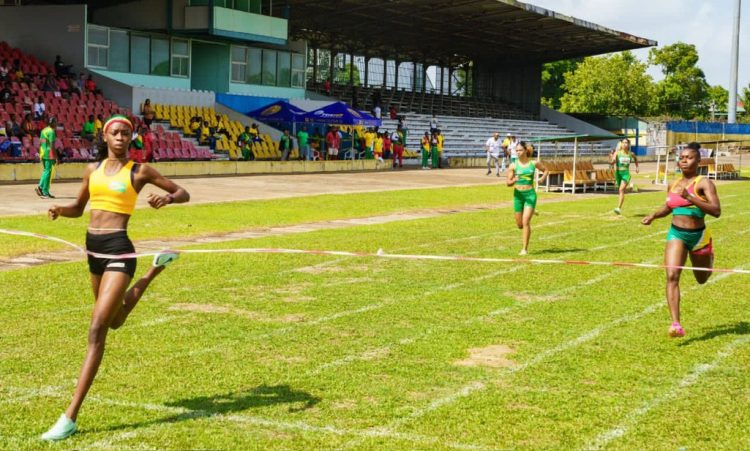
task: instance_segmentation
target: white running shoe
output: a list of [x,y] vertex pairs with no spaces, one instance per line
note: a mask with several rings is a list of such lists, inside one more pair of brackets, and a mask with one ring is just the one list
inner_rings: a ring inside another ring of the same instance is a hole
[[171,263],[175,261],[179,258],[179,253],[165,251],[158,254],[154,256],[154,259],[152,265],[155,267],[159,267],[166,266]]
[[613,211],[615,214],[620,215],[621,213],[621,209],[619,208],[615,208]]
[[519,252],[519,256],[524,256],[528,254],[527,250],[523,249]]
[[77,426],[75,422],[71,420],[63,413],[54,425],[46,432],[42,434],[41,439],[47,441],[54,441],[63,440],[69,437],[75,433],[77,429]]

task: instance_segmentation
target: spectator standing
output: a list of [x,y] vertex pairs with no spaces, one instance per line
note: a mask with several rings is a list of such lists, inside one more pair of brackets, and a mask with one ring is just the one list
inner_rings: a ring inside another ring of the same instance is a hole
[[336,126],[331,127],[326,136],[327,154],[327,159],[337,160],[338,158],[339,151],[341,139]]
[[43,97],[39,97],[37,101],[33,106],[34,120],[44,120],[46,110],[46,106],[44,102]]
[[500,160],[502,155],[500,154],[504,152],[503,143],[500,139],[500,134],[496,132],[486,141],[485,146],[487,154],[487,176],[491,175],[492,171],[492,164],[494,163],[496,171],[496,176],[500,177],[500,172],[505,170],[501,168]]
[[440,129],[437,129],[436,134],[437,143],[438,157],[438,167],[441,168],[442,166],[442,159],[443,151],[444,137],[442,134]]
[[55,149],[56,133],[57,120],[52,116],[48,122],[48,126],[43,129],[40,135],[40,143],[39,154],[43,169],[41,177],[38,184],[35,188],[36,194],[42,198],[56,198],[49,192],[52,170],[55,164],[59,162]]
[[439,124],[436,116],[433,114],[431,119],[430,120],[430,134],[434,134],[437,129],[439,128]]
[[399,126],[403,132],[402,143],[405,148],[407,140],[408,127],[407,123],[406,116],[403,115],[399,117],[398,127]]
[[289,155],[292,149],[293,145],[293,141],[288,129],[286,129],[283,134],[280,138],[279,145],[279,150],[282,152],[281,161],[288,161]]
[[397,109],[395,105],[391,105],[389,109],[389,117],[391,120],[395,120],[399,118],[398,117],[397,113],[398,113]]
[[153,152],[154,134],[149,128],[145,128],[142,130],[143,148],[143,158],[144,162],[153,162]]
[[300,154],[300,160],[304,160],[308,161],[312,160],[312,153],[310,149],[309,140],[309,135],[306,126],[303,126],[297,134],[298,147]]
[[399,125],[395,132],[391,136],[392,145],[393,151],[393,168],[397,168],[397,160],[398,162],[398,167],[403,168],[403,153],[404,149],[403,132]]
[[372,159],[373,157],[375,141],[377,137],[376,134],[372,128],[369,128],[365,133],[365,159]]
[[150,124],[154,121],[155,117],[155,111],[152,105],[150,99],[145,99],[144,103],[141,106],[141,114],[143,118],[143,121],[150,130]]
[[252,143],[254,142],[250,127],[248,125],[244,131],[239,137],[238,142],[244,161],[254,161],[255,157],[252,150]]
[[510,163],[512,164],[516,162],[518,158],[517,150],[518,148],[518,142],[515,136],[510,133],[506,134],[508,144],[506,153],[510,159]]
[[381,119],[381,117],[382,113],[381,108],[379,105],[375,105],[373,109],[373,114],[376,119]]
[[391,132],[390,134],[387,130],[382,134],[383,140],[383,147],[384,155],[383,155],[385,159],[390,159],[392,155],[392,147]]
[[93,114],[88,116],[88,120],[84,123],[81,135],[82,138],[88,141],[93,141],[96,136],[96,129],[95,118]]
[[432,163],[432,168],[435,169],[439,167],[438,133],[437,129],[430,137],[430,152]]
[[384,162],[383,157],[384,140],[382,134],[376,134],[374,145],[374,157],[378,163]]
[[80,73],[78,78],[76,82],[78,89],[81,94],[85,92],[86,90],[86,81],[85,74],[81,73]]
[[421,138],[422,170],[430,170],[429,162],[431,145],[431,141],[429,133],[425,132],[423,137]]

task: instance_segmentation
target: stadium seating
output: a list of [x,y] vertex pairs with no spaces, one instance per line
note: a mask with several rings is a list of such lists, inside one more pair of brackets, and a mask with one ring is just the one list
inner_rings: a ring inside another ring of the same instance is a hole
[[[534,140],[532,138],[569,136],[575,133],[559,126],[543,121],[510,119],[476,118],[452,116],[437,116],[439,127],[445,139],[444,150],[444,156],[486,156],[485,146],[486,140],[496,132],[500,132],[502,137],[509,132],[521,140]],[[412,113],[405,113],[408,129],[406,146],[411,149],[420,149],[420,140],[424,133],[430,129],[429,123],[432,116]],[[543,159],[552,156],[572,156],[574,144],[570,142],[560,142],[558,143],[533,143],[535,149],[543,154]],[[609,149],[599,144],[579,144],[579,154],[584,155],[596,154],[600,155],[608,153]],[[392,131],[397,128],[397,120],[383,119],[381,129]]]
[[[421,114],[432,114],[471,117],[487,117],[529,120],[534,119],[533,115],[518,108],[496,99],[481,97],[466,97],[426,92],[418,92],[402,89],[394,89],[379,87],[361,87],[357,88],[357,104],[360,109],[370,111],[374,106],[372,101],[374,92],[379,91],[381,96],[381,106],[384,116],[391,106],[395,106],[399,111],[411,111]],[[347,85],[333,84],[331,96],[349,103],[353,102],[353,88]],[[307,89],[325,94],[323,83],[308,82]]]
[[[80,133],[89,115],[101,115],[105,118],[114,114],[123,114],[132,118],[138,127],[140,119],[132,115],[130,111],[104,98],[101,94],[85,93],[80,95],[75,93],[66,98],[57,92],[45,92],[40,89],[47,74],[55,73],[50,63],[39,61],[33,56],[11,47],[6,42],[0,42],[0,60],[20,60],[26,81],[11,81],[9,86],[15,97],[15,104],[0,104],[0,119],[3,123],[9,119],[9,115],[13,113],[19,122],[26,114],[31,112],[34,103],[42,96],[48,114],[56,117],[58,121],[56,148],[64,157],[65,161],[78,162],[89,161],[94,158],[93,143],[80,138]],[[190,140],[184,140],[176,133],[168,134],[163,128],[154,130],[153,153],[155,161],[171,161],[208,160],[213,157],[207,148],[197,146]],[[37,138],[31,140],[27,139],[17,142],[21,149],[21,157],[12,157],[7,153],[0,154],[0,162],[29,162],[38,161],[39,142]],[[41,130],[46,124],[39,121],[35,123],[37,130]]]
[[[231,120],[225,115],[218,115],[213,108],[193,106],[155,104],[154,108],[157,120],[168,122],[173,129],[177,129],[187,137],[193,137],[194,133],[190,128],[190,119],[196,116],[209,123],[211,127],[222,126],[229,136],[223,136],[216,141],[216,153],[225,154],[230,160],[237,160],[242,158],[241,151],[238,144],[240,134],[244,131],[244,126],[238,121]],[[261,141],[253,143],[252,150],[257,160],[279,160],[281,156],[278,142],[273,141],[269,134],[260,134]],[[298,158],[298,152],[296,149],[290,154],[290,158]]]

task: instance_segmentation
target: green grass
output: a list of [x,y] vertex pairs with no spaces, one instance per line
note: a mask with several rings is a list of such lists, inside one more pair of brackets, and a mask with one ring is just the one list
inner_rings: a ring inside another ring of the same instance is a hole
[[[698,286],[689,273],[683,274],[683,323],[689,335],[683,340],[668,340],[663,272],[657,270],[547,265],[500,265],[466,262],[410,261],[306,255],[185,255],[155,282],[123,328],[110,334],[105,361],[79,418],[80,433],[54,449],[152,448],[163,449],[434,449],[468,446],[484,448],[565,449],[588,447],[616,427],[623,433],[605,444],[613,449],[748,449],[750,329],[746,305],[747,275],[714,276],[708,285]],[[91,299],[84,263],[76,262],[0,273],[3,328],[0,332],[0,445],[5,449],[46,449],[37,438],[59,415],[67,403],[84,354]],[[209,248],[282,247],[509,257],[517,254],[520,236],[508,207],[418,220],[223,243]],[[668,219],[644,228],[638,221],[664,200],[661,192],[627,197],[625,217],[610,216],[614,196],[541,205],[531,245],[533,257],[661,262]],[[710,223],[716,241],[718,267],[746,266],[750,206],[744,183],[720,185],[725,215]],[[510,367],[456,365],[469,357],[469,350],[494,345],[508,346]],[[384,194],[331,197],[331,203],[380,205]],[[236,215],[245,209],[283,211],[283,201],[234,205]],[[435,192],[413,192],[406,208],[421,208]],[[452,205],[478,204],[476,192],[468,190],[454,196]],[[321,211],[296,212],[295,221],[318,220]],[[496,190],[485,201],[505,201],[510,192]],[[189,216],[192,207],[159,213]],[[278,213],[263,220],[281,223],[288,220]],[[194,227],[206,230],[213,226],[194,219]]]
[[[444,189],[403,190],[372,194],[324,195],[278,200],[231,202],[190,206],[175,206],[163,211],[148,209],[139,210],[129,225],[129,234],[134,240],[197,236],[232,232],[256,228],[289,225],[310,222],[363,217],[433,208],[446,208],[458,206],[492,204],[508,199],[502,198],[504,189],[497,186],[475,186]],[[0,217],[0,228],[29,231],[53,236],[81,244],[88,217],[88,212],[81,219],[62,218],[53,222],[43,215]],[[14,256],[26,253],[54,249],[64,249],[65,245],[24,239],[0,234],[0,256]]]

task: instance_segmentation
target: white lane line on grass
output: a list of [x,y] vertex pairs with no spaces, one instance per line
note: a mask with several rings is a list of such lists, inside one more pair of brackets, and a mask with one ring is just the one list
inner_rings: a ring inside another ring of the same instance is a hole
[[485,447],[470,444],[455,442],[445,442],[439,438],[417,434],[383,431],[375,429],[349,429],[329,425],[319,426],[297,421],[283,421],[254,416],[216,413],[203,410],[194,410],[157,404],[114,400],[91,396],[88,400],[107,405],[133,408],[164,413],[175,416],[174,421],[155,422],[153,425],[141,427],[135,430],[125,431],[88,445],[82,449],[122,448],[117,442],[134,438],[144,433],[169,428],[180,420],[197,419],[224,421],[240,424],[246,424],[276,430],[286,430],[298,432],[367,438],[384,438],[405,441],[413,443],[438,444],[458,449],[485,449]]
[[640,421],[642,417],[662,404],[671,400],[677,397],[680,391],[689,387],[697,382],[701,377],[717,368],[727,358],[731,356],[735,349],[750,342],[750,336],[744,336],[738,338],[721,348],[717,353],[716,357],[709,363],[700,363],[694,366],[692,370],[685,376],[667,392],[646,402],[641,406],[627,414],[623,420],[616,426],[598,435],[585,449],[592,450],[598,450],[604,448],[612,441],[622,437],[634,426]]
[[[664,304],[663,297],[657,302],[653,303],[637,313],[626,315],[604,324],[598,326],[574,339],[566,341],[554,347],[541,352],[528,361],[520,365],[507,369],[504,374],[505,376],[517,373],[534,366],[553,356],[574,348],[595,338],[608,330],[617,326],[638,320],[658,310]],[[470,387],[474,387],[477,382],[482,383],[482,381],[472,381],[455,392],[435,401],[424,407],[417,409],[410,414],[391,422],[384,430],[393,430],[413,420],[420,418],[436,409],[434,406],[442,407],[458,401],[472,393],[483,391],[482,389],[466,390]],[[714,278],[714,283],[726,279],[734,274],[728,273],[723,273]],[[696,285],[683,290],[684,293],[696,290],[704,285]],[[736,269],[743,269],[742,265]],[[461,396],[464,392],[467,395]]]
[[5,403],[9,404],[14,403],[21,403],[33,399],[44,397],[56,397],[61,395],[65,389],[69,389],[70,387],[66,385],[61,385],[59,386],[48,386],[32,389],[16,387],[12,387],[8,390],[12,396],[0,399],[0,403]]

